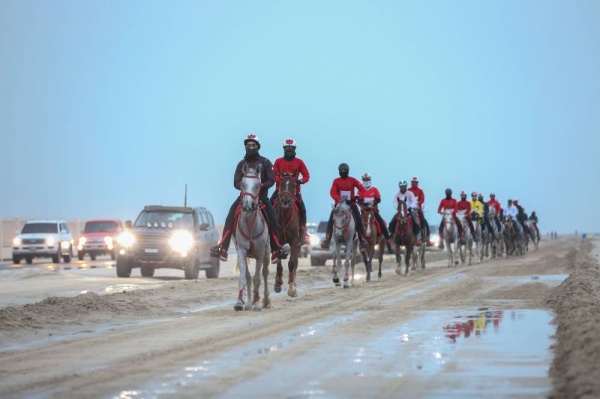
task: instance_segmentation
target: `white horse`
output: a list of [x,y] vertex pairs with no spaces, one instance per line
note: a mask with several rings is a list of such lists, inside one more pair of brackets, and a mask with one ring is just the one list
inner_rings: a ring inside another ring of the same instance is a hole
[[[461,263],[463,265],[465,264],[466,256],[468,248],[468,243],[471,239],[471,233],[466,216],[466,210],[461,210],[457,212],[457,218],[460,224],[462,229],[462,233],[457,241],[457,245],[460,257]],[[471,262],[470,256],[468,263],[470,266]]]
[[[235,241],[238,261],[237,266],[239,270],[238,289],[238,300],[234,307],[235,311],[248,310],[259,310],[270,307],[269,289],[267,280],[269,272],[270,256],[270,245],[268,225],[260,209],[259,196],[261,188],[260,165],[257,169],[249,168],[245,163],[242,169],[243,175],[240,188],[241,202],[241,211],[237,219],[235,237]],[[248,266],[248,258],[256,258],[256,266],[253,279]],[[261,308],[259,291],[261,282],[261,270],[264,281],[264,296]],[[244,290],[247,290],[247,302],[244,302]]]
[[442,214],[443,219],[442,232],[442,236],[444,244],[448,253],[448,267],[458,264],[458,260],[455,260],[455,254],[457,250],[458,233],[458,229],[452,214],[454,212],[451,210],[444,210]]
[[[342,248],[344,248],[344,263],[345,271],[343,288],[349,288],[354,280],[354,267],[357,262],[358,252],[358,240],[355,222],[350,206],[344,202],[340,202],[334,207],[333,216],[333,234],[334,252],[333,281],[336,286],[340,286],[339,275],[342,266],[341,253]],[[370,270],[367,270],[367,277],[370,281]],[[349,275],[349,270],[351,266],[351,275]]]

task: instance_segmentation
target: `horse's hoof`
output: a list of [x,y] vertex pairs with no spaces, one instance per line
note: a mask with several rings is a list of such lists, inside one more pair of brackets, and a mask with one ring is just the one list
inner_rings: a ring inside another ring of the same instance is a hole
[[343,287],[345,289],[349,288],[350,286],[348,284],[344,284]]
[[339,285],[339,279],[340,278],[336,277],[334,279],[333,277],[333,282],[337,285]]
[[338,287],[342,285],[339,283],[339,280],[336,284],[335,282],[335,286],[336,286]]
[[236,311],[240,311],[244,310],[244,306],[243,302],[237,302],[234,306],[234,310]]
[[274,292],[276,293],[280,293],[281,291],[282,286],[280,285],[274,285]]
[[297,296],[297,292],[296,289],[289,289],[288,292],[288,296],[292,297],[296,297]]

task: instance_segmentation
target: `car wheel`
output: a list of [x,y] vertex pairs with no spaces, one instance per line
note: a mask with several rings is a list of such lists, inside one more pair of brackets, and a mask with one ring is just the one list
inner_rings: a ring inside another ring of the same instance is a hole
[[60,247],[59,247],[55,255],[54,253],[51,258],[53,263],[60,263]]
[[116,266],[117,276],[120,277],[130,277],[132,268],[132,260],[128,258],[122,256],[118,256],[116,260]]
[[110,255],[111,256],[111,260],[115,260],[116,258],[116,252],[117,251],[113,250]]
[[31,257],[26,257],[25,259],[27,264],[32,264],[33,262],[33,258]]
[[155,268],[147,266],[140,266],[140,271],[142,276],[145,277],[152,277],[154,276]]
[[185,274],[185,279],[191,280],[195,279],[198,279],[199,275],[199,267],[198,260],[194,258],[186,265],[184,270]]
[[78,259],[81,261],[85,260],[84,259],[85,253],[81,252],[78,252]]
[[63,259],[64,263],[70,263],[71,260],[73,255],[72,250],[72,248],[69,249],[69,254],[64,256],[63,255]]
[[90,257],[92,261],[95,261],[96,259],[96,254],[90,254]]
[[14,264],[20,264],[21,260],[21,258],[19,256],[13,255],[12,258]]
[[212,258],[211,261],[211,268],[207,269],[205,269],[206,278],[217,278],[219,277],[220,267],[220,259],[216,258]]

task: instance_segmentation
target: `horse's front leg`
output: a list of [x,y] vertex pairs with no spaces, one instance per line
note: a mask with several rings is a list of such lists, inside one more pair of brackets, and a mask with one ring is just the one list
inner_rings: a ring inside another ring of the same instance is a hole
[[345,271],[343,288],[349,288],[349,278],[350,260],[352,249],[352,243],[346,245],[346,247],[344,265]]
[[244,301],[244,291],[247,285],[247,262],[246,253],[238,249],[238,257],[237,257],[239,273],[238,284],[238,296],[236,304],[234,306],[234,311],[240,311],[244,309],[245,302]]
[[264,282],[263,302],[263,308],[270,308],[271,306],[270,296],[269,289],[268,281],[270,261],[270,256],[269,245],[267,245],[265,249],[265,253],[262,257],[262,274]]
[[413,249],[412,251],[413,245],[408,245],[404,248],[406,248],[405,261],[405,275],[409,275],[409,270],[412,260],[412,255]]
[[332,266],[333,281],[336,286],[340,286],[340,282],[338,272],[340,270],[341,266],[340,250],[338,245],[336,245],[335,257],[333,267]]
[[293,297],[297,297],[296,283],[295,278],[296,280],[296,274],[298,266],[297,256],[292,255],[288,263],[289,274],[288,283],[288,296]]
[[275,279],[274,288],[274,292],[279,293],[281,292],[281,288],[283,284],[283,267],[280,259],[277,262],[276,276]]

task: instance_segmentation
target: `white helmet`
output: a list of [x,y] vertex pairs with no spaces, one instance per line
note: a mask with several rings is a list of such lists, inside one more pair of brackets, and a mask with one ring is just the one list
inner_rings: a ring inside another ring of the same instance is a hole
[[260,142],[259,137],[253,134],[249,134],[244,141],[244,145],[245,145],[249,142],[255,142],[258,146],[259,150],[260,148]]
[[291,138],[286,138],[288,139],[284,140],[283,147],[291,147],[296,148],[296,142],[295,140]]
[[372,178],[372,176],[367,172],[362,175],[362,180],[364,181],[373,179]]
[[407,186],[407,182],[405,180],[401,180],[400,182],[399,180],[399,186],[402,187],[404,186],[405,187]]

